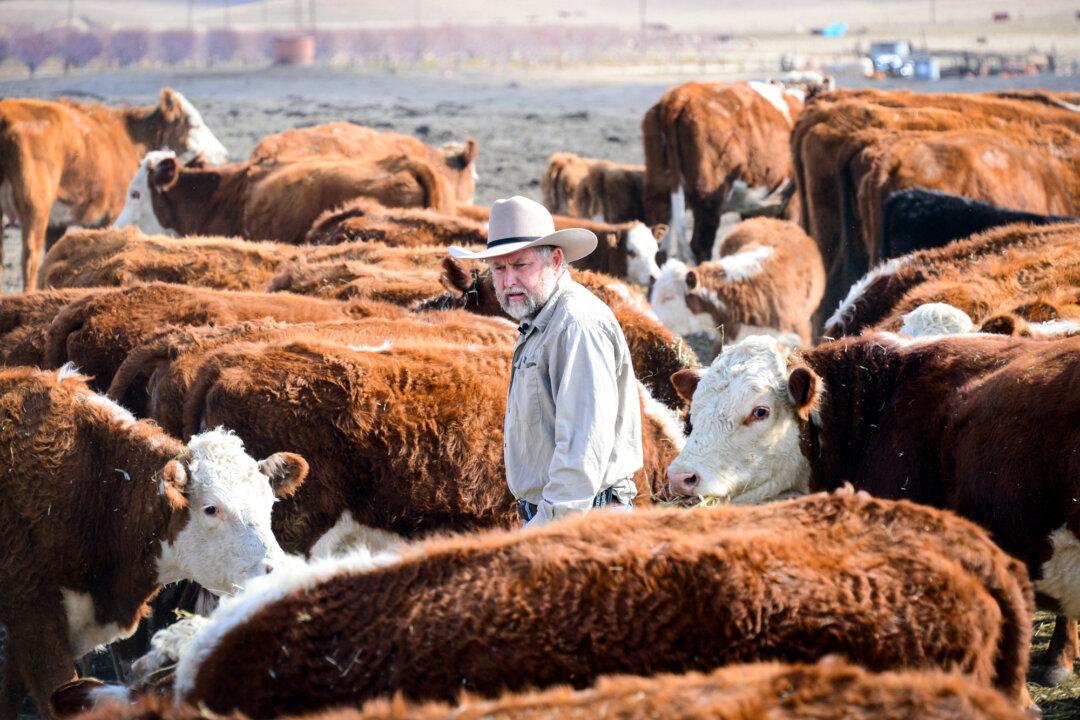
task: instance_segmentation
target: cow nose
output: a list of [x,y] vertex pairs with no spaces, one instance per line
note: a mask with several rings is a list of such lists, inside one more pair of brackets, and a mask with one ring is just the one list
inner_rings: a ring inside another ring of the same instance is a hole
[[675,473],[669,472],[669,488],[674,494],[689,496],[696,494],[694,489],[698,482],[698,476],[694,473]]
[[273,572],[274,567],[273,563],[268,561],[263,563],[264,569],[264,573],[269,574]]

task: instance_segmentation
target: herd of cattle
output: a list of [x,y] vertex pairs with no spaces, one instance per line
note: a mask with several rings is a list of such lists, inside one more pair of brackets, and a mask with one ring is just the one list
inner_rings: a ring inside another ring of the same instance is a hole
[[[488,208],[473,204],[477,142],[431,148],[415,138],[341,122],[273,134],[236,163],[183,95],[165,88],[157,106],[129,108],[21,99],[0,100],[0,208],[21,227],[24,292],[0,296],[0,619],[8,633],[0,664],[0,720],[13,720],[27,695],[43,717],[186,720],[208,717],[489,718],[692,716],[718,718],[1025,718],[1032,615],[1037,607],[1059,615],[1040,679],[1053,684],[1070,675],[1080,642],[1080,158],[1080,96],[1060,93],[926,94],[753,83],[678,85],[643,117],[643,167],[555,154],[540,183],[557,228],[589,227],[601,242],[571,273],[610,307],[625,333],[641,392],[643,469],[634,513],[599,512],[522,532],[504,479],[502,425],[516,327],[501,311],[484,265],[448,259],[446,246],[484,244]],[[139,632],[113,649],[122,686],[73,677],[76,658]],[[174,622],[173,609],[211,594],[221,601]],[[683,337],[710,343],[704,368]]]

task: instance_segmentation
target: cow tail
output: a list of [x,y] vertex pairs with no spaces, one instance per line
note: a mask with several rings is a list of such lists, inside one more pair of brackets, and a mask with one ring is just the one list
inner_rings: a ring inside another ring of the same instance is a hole
[[1017,578],[1027,578],[1026,567],[1018,560],[1009,557],[1009,571],[984,573],[982,578],[988,590],[1000,608],[1002,617],[1002,629],[994,665],[994,685],[1011,697],[1020,698],[1024,690],[1026,679],[1024,671],[1032,634],[1031,617],[1035,603],[1031,586],[1026,582],[1018,582]]

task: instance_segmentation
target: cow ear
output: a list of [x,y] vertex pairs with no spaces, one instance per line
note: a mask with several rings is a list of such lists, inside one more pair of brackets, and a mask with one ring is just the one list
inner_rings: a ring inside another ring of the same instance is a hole
[[1010,336],[1020,336],[1031,337],[1031,332],[1030,327],[1026,321],[1010,313],[1004,313],[992,316],[985,321],[979,329],[980,332],[1005,335]]
[[259,462],[259,470],[268,477],[275,496],[279,498],[286,498],[295,493],[308,475],[309,465],[303,457],[294,453],[284,452],[278,452]]
[[459,296],[468,291],[471,287],[473,281],[471,275],[460,265],[451,258],[444,258],[443,263],[443,267],[444,271],[440,278],[441,283],[451,292]]
[[658,242],[667,234],[668,230],[668,225],[661,223],[659,223],[653,226],[652,226],[651,230],[655,240]]
[[695,270],[688,270],[685,280],[687,288],[690,290],[692,290],[697,287],[698,283],[698,278]]
[[106,687],[105,683],[93,678],[81,678],[65,683],[52,692],[49,701],[50,708],[54,717],[61,718],[70,718],[93,709],[94,705],[93,697],[96,690]]
[[179,166],[177,160],[172,157],[166,157],[153,166],[150,175],[150,182],[151,186],[165,192],[175,186],[178,180],[179,172]]
[[180,102],[175,91],[170,87],[165,87],[160,91],[159,106],[167,115],[172,114],[178,111],[180,107]]
[[795,406],[796,412],[800,418],[804,420],[808,419],[810,414],[817,402],[819,394],[819,378],[807,365],[798,365],[791,370],[788,377],[788,389],[790,397]]
[[176,510],[181,510],[187,507],[187,499],[185,493],[188,480],[188,474],[182,463],[177,460],[170,460],[165,466],[162,473],[162,484],[164,493],[171,507]]
[[465,147],[463,153],[463,158],[465,162],[465,166],[472,164],[477,159],[478,155],[479,147],[478,143],[475,139],[470,137],[465,142]]
[[670,381],[680,396],[688,402],[692,400],[693,395],[700,380],[704,374],[704,370],[694,369],[682,369],[671,375]]

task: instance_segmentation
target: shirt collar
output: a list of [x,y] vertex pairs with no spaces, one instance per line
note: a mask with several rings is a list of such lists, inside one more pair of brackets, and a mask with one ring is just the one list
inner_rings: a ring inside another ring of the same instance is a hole
[[523,335],[528,335],[534,328],[542,332],[546,327],[554,314],[560,297],[564,294],[571,283],[569,272],[564,270],[557,280],[555,290],[534,318],[522,322],[519,326],[519,332]]

